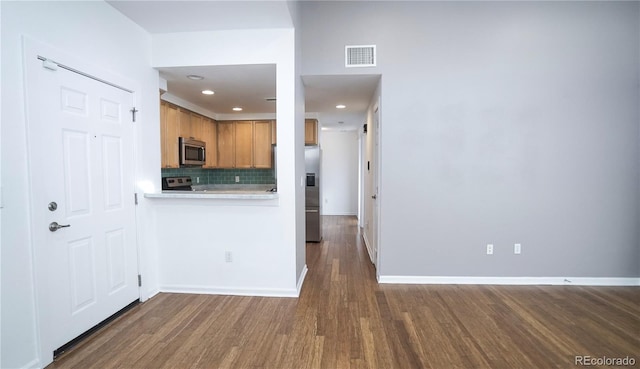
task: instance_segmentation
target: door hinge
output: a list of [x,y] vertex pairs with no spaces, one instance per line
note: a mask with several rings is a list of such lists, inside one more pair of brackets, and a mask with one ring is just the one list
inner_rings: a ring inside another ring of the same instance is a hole
[[136,193],[134,193],[134,204],[137,205],[138,205],[138,194]]
[[139,273],[138,278],[138,286],[141,287],[142,285],[142,277]]
[[132,113],[132,122],[136,123],[136,113],[140,111],[138,110],[134,107],[129,111]]

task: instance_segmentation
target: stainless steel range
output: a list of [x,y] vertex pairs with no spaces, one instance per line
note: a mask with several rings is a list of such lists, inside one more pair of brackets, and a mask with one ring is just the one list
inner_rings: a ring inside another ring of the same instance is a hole
[[179,177],[162,177],[162,191],[192,191],[192,182],[191,177],[185,176]]

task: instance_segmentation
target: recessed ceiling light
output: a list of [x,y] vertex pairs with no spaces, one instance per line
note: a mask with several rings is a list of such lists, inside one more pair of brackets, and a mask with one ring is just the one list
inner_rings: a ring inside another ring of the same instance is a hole
[[235,111],[241,111],[244,109],[240,107],[233,107],[232,110]]
[[187,79],[188,78],[192,80],[203,80],[204,78],[203,76],[197,75],[187,75]]
[[204,90],[203,89],[202,94],[209,95],[213,95],[214,93],[214,91],[210,90],[206,89],[208,90]]
[[340,109],[345,109],[346,107],[346,105],[340,104],[335,106],[337,107],[335,108]]

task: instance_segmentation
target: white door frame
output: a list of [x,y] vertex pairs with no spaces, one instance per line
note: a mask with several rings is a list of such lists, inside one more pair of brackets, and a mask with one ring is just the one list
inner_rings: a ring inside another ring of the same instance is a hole
[[[141,90],[137,82],[112,73],[84,60],[80,57],[75,56],[48,45],[23,36],[23,56],[22,67],[25,74],[30,70],[29,62],[33,62],[40,55],[72,68],[74,72],[78,72],[105,83],[132,91],[134,106],[140,106],[140,95],[135,92]],[[36,256],[35,249],[36,230],[34,226],[34,218],[32,192],[33,181],[38,179],[32,177],[33,159],[29,153],[27,160],[29,177],[28,181],[29,185],[28,194],[28,209],[30,220],[29,228],[30,236],[30,250],[32,266],[33,291],[37,345],[39,366],[44,367],[50,362],[48,358],[52,353],[45,349],[42,344],[43,318],[46,314],[47,306],[42,306],[39,300]],[[34,108],[27,99],[27,90],[33,87],[25,80],[25,94],[26,112],[25,119],[28,138],[29,129],[34,125],[30,120],[37,115],[33,113]],[[134,182],[137,182],[138,166],[137,158],[138,126],[138,122],[134,127]],[[145,269],[141,257],[140,246],[138,240],[138,228],[136,225],[136,244],[138,263],[138,271]],[[146,292],[143,295],[143,289],[138,287],[140,301],[147,300]],[[136,220],[138,215],[136,210]]]
[[381,195],[382,191],[381,188],[381,141],[381,111],[380,96],[373,109],[373,122],[376,126],[374,132],[375,131],[373,153],[374,159],[374,193],[377,197],[375,200],[373,215],[376,227],[373,231],[375,234],[375,238],[376,276],[379,281],[380,277],[381,243],[380,241],[381,227]]

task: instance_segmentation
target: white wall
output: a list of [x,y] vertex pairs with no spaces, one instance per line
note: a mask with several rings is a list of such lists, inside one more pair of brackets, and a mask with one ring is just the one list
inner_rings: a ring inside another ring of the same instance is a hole
[[358,203],[358,135],[357,131],[323,131],[321,144],[322,152],[321,184],[322,188],[322,215],[356,215]]
[[[104,2],[3,2],[1,6],[2,90],[2,162],[4,206],[2,213],[2,267],[2,360],[0,368],[13,368],[39,365],[36,328],[29,214],[30,202],[28,187],[25,112],[21,35],[47,44],[95,67],[95,70],[105,70],[133,81],[141,88],[136,94],[140,104],[137,129],[137,149],[136,176],[139,185],[159,183],[160,179],[158,82],[157,72],[149,67],[150,51],[150,38],[145,32]],[[149,209],[144,199],[137,208],[139,245],[143,260],[150,261],[142,265],[142,271],[145,276],[143,295],[152,295],[157,288],[153,235],[144,219],[149,218]]]
[[[388,276],[555,277],[640,277],[639,128],[639,2],[376,2],[303,2],[303,72],[310,75],[330,75],[352,73],[382,73],[381,186],[381,253],[380,274]],[[377,44],[378,64],[375,68],[344,68],[344,45]],[[513,255],[513,243],[522,243],[522,255]],[[484,253],[487,242],[495,245],[493,257]]]
[[[305,116],[305,89],[301,78],[302,68],[302,39],[300,30],[301,26],[301,13],[298,1],[288,0],[287,2],[294,27],[295,45],[295,120],[294,129],[295,151],[295,163],[296,181],[299,176],[306,175],[305,170],[304,154]],[[307,272],[306,257],[306,248],[305,197],[306,191],[305,186],[295,186],[295,208],[296,250],[296,277],[298,280],[298,287],[301,288],[301,285]]]
[[[298,209],[300,195],[304,190],[302,181],[304,174],[301,168],[303,139],[300,128],[303,124],[298,106],[300,97],[296,95],[297,76],[295,66],[295,35],[293,29],[261,29],[249,30],[154,34],[152,65],[157,67],[250,64],[276,64],[278,162],[278,200],[270,201],[241,202],[230,205],[228,201],[182,202],[171,199],[154,199],[160,263],[160,289],[167,291],[294,296],[298,294],[297,283],[305,264],[300,265],[300,259],[304,260],[303,206]],[[234,259],[233,263],[225,263],[225,251],[233,251]]]

